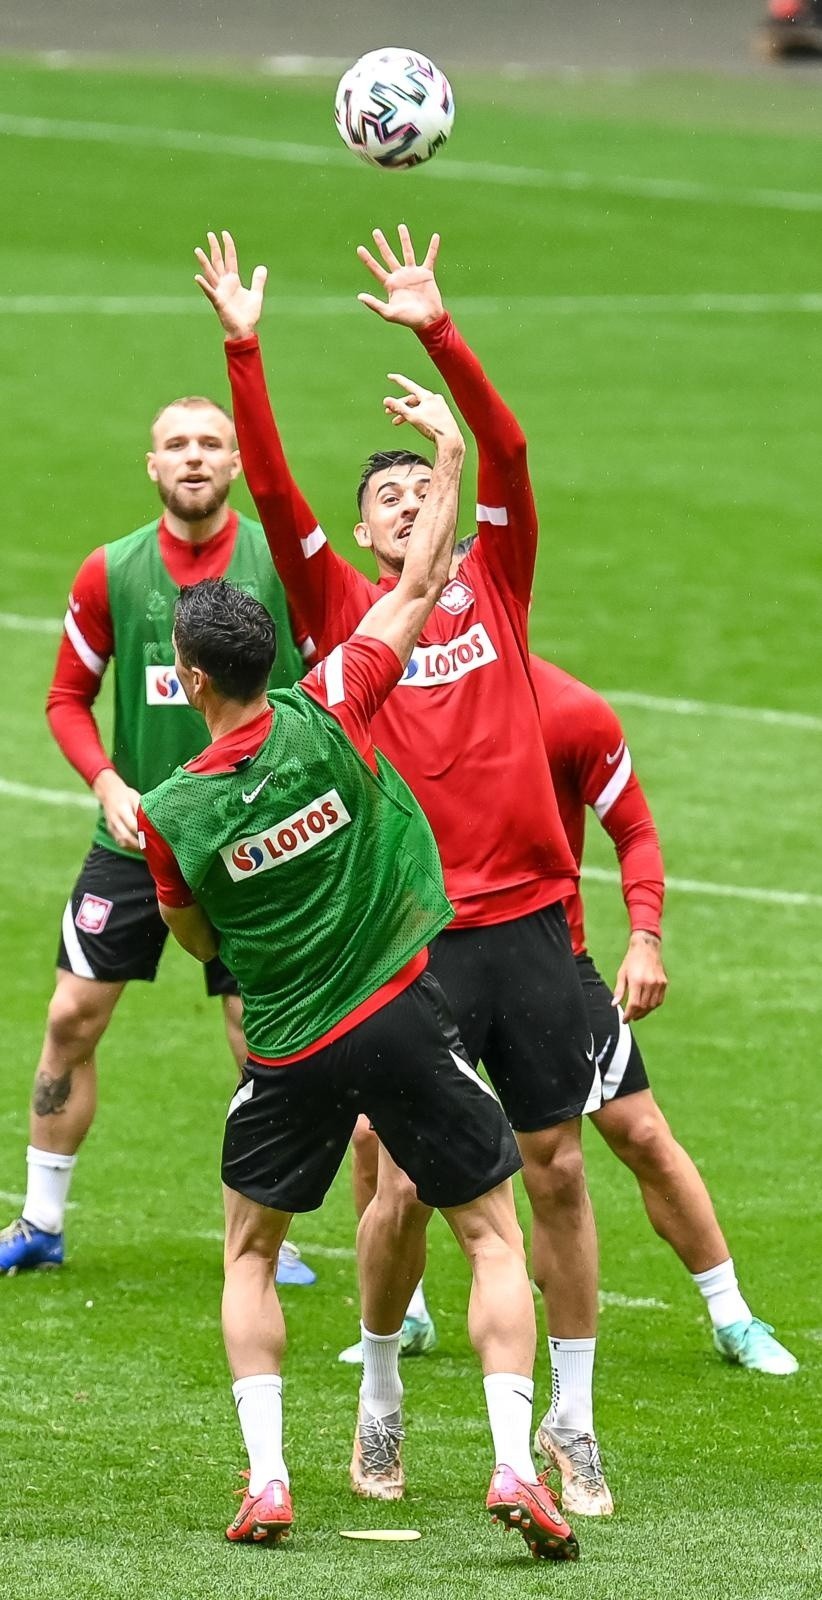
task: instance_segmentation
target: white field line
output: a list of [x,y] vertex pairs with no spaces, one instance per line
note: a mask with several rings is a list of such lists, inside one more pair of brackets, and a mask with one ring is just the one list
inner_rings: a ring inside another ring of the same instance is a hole
[[31,617],[17,613],[0,612],[0,629],[30,633],[58,634],[62,632],[63,626],[62,620],[57,618]]
[[[684,698],[659,697],[628,690],[601,690],[605,698],[617,704],[686,716],[710,716],[810,731],[822,731],[822,716],[773,708],[749,707]],[[60,634],[64,627],[60,618],[34,617],[23,614],[0,612],[0,629],[30,633]]]
[[[546,171],[541,168],[456,160],[447,156],[427,166],[426,181],[491,184],[507,187],[570,192],[610,193],[651,200],[704,203],[781,211],[822,212],[822,193],[752,187],[739,189],[695,181],[625,175],[607,175],[581,171]],[[94,143],[191,152],[211,163],[220,156],[297,165],[352,168],[352,155],[331,143],[313,145],[201,131],[104,122],[46,118],[4,114],[0,116],[0,133],[10,137],[77,143]]]
[[617,1292],[600,1290],[598,1298],[600,1307],[604,1308],[613,1307],[623,1309],[650,1309],[668,1311],[672,1308],[669,1304],[653,1297],[633,1297]]
[[[668,890],[697,896],[741,900],[777,906],[822,908],[822,894],[778,890],[673,877],[666,877],[666,883]],[[60,806],[72,806],[93,810],[97,803],[90,795],[69,791],[41,788],[0,778],[0,796],[32,802]],[[619,884],[621,880],[618,871],[587,866],[582,875],[590,881]]]
[[[650,316],[659,315],[822,315],[822,293],[715,293],[704,291],[678,294],[618,295],[458,296],[449,298],[449,307],[458,315],[568,316],[598,314]],[[201,316],[207,309],[205,302],[194,290],[190,295],[92,295],[72,294],[0,295],[0,316]],[[270,313],[290,317],[344,316],[362,313],[355,294],[343,296],[280,295],[269,293],[265,302]]]
[[[666,890],[708,898],[734,899],[776,906],[822,908],[822,894],[768,889],[752,886],[724,884],[665,875]],[[619,871],[583,865],[582,881],[621,884]]]
[[660,697],[632,691],[603,690],[604,698],[617,704],[643,709],[687,716],[703,716],[733,719],[774,726],[781,726],[808,731],[822,732],[822,716],[767,708],[738,706],[697,700]]

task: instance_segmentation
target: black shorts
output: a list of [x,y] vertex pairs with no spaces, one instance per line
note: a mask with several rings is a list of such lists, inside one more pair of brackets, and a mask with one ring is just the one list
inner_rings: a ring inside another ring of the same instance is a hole
[[587,1004],[591,1030],[594,1036],[596,1062],[600,1078],[602,1104],[607,1104],[611,1101],[649,1088],[649,1082],[641,1053],[629,1026],[624,1022],[622,1008],[612,1006],[613,995],[587,952],[575,958]]
[[[61,937],[56,964],[59,969],[101,982],[154,981],[168,932],[158,910],[154,881],[143,858],[124,856],[102,846],[92,845],[63,914]],[[240,993],[235,978],[217,957],[205,966],[206,992],[211,996]]]
[[431,968],[445,992],[470,1058],[483,1063],[514,1129],[526,1133],[553,1126],[599,1106],[599,1081],[593,1054],[590,1025],[563,909],[560,903],[504,923],[466,930],[446,929],[432,945]]
[[228,1109],[222,1156],[222,1178],[226,1186],[259,1204],[288,1213],[318,1209],[340,1166],[359,1114],[365,1113],[393,1160],[411,1177],[424,1204],[443,1209],[466,1204],[493,1189],[522,1167],[516,1142],[497,1099],[470,1064],[439,985],[427,969],[412,985],[341,1038],[291,1066],[264,1067],[249,1060]]

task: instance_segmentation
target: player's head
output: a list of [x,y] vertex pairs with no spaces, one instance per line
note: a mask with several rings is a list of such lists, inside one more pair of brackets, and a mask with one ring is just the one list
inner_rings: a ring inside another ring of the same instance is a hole
[[360,547],[372,549],[381,573],[397,575],[402,570],[408,538],[416,516],[425,498],[432,474],[432,467],[425,457],[409,450],[376,451],[365,462],[356,495],[361,518],[354,528],[354,535]]
[[229,413],[205,396],[186,396],[173,401],[161,409],[153,419],[151,431],[152,447],[147,454],[147,474],[156,485],[163,505],[183,522],[196,524],[212,516],[226,501],[231,483],[239,474],[241,467],[233,421]]
[[175,653],[175,668],[189,702],[201,710],[216,699],[247,705],[265,693],[277,649],[275,623],[263,605],[247,593],[222,579],[210,579],[182,589],[175,607],[173,638]]

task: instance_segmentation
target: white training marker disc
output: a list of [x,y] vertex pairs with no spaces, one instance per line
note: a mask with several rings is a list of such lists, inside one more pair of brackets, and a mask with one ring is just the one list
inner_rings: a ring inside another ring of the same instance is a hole
[[347,1539],[388,1542],[406,1542],[415,1541],[421,1538],[420,1530],[410,1529],[377,1529],[375,1530],[340,1530],[340,1536]]

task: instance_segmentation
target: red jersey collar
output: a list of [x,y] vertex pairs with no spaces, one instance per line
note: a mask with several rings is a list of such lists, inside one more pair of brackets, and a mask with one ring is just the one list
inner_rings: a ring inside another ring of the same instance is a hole
[[199,756],[185,764],[185,771],[201,774],[225,773],[234,769],[240,761],[247,757],[254,758],[270,733],[273,722],[273,708],[269,706],[256,718],[238,729],[230,731],[213,742]]

